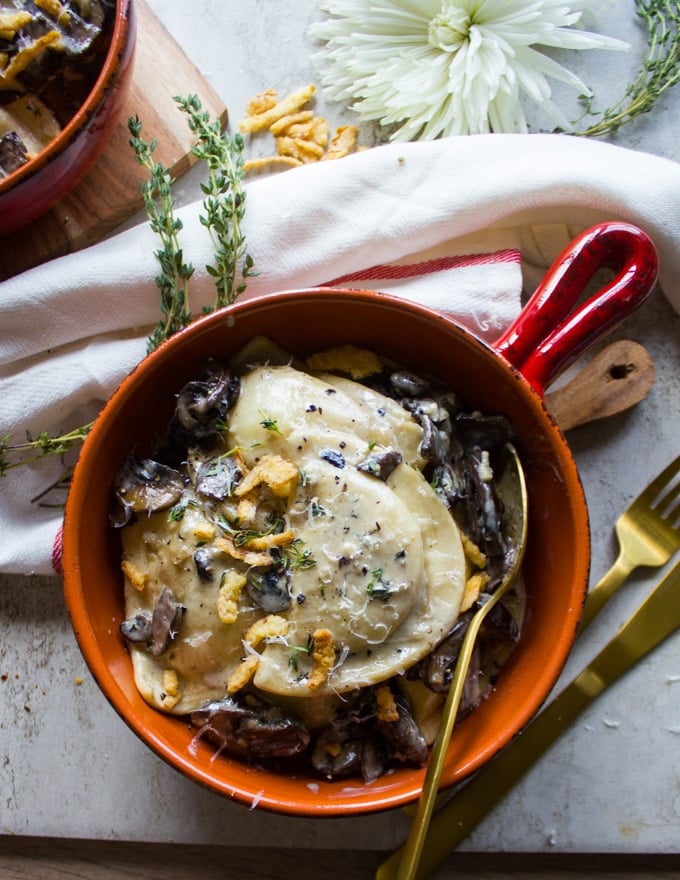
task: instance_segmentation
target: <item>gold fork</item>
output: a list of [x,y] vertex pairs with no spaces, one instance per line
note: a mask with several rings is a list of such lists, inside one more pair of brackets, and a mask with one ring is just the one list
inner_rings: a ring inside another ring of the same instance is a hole
[[677,504],[680,497],[680,483],[673,485],[680,475],[680,455],[642,491],[615,523],[615,531],[619,544],[619,553],[613,565],[587,596],[580,626],[580,633],[586,628],[635,568],[643,566],[659,567],[665,564],[680,547],[680,509]]
[[[597,693],[586,688],[580,693],[576,683],[572,683],[570,699],[566,694],[541,713],[507,749],[478,772],[474,778],[453,796],[453,801],[440,809],[433,819],[424,845],[423,858],[416,877],[423,877],[450,851],[464,839],[561,732]],[[612,567],[589,593],[584,608],[579,632],[584,630],[635,568],[642,566],[661,567],[680,549],[680,459],[679,455],[649,484],[616,521],[615,530],[619,544],[619,553]],[[389,880],[396,877],[404,852],[401,847],[381,865],[376,873],[376,880]],[[496,773],[499,760],[504,762],[505,775]],[[678,581],[678,566],[672,572],[674,583]],[[584,670],[583,676],[586,680],[593,670]],[[451,800],[445,793],[439,803]],[[535,728],[534,735],[527,737],[526,732]],[[573,713],[569,719],[566,702]],[[646,618],[649,627],[649,610],[648,606]],[[467,807],[468,812],[466,818],[461,818]]]
[[[430,825],[416,875],[417,880],[423,880],[459,845],[570,724],[608,687],[680,627],[680,563],[676,563],[638,610],[584,670],[543,710],[529,723],[520,736],[490,761],[458,791],[455,797],[435,814]],[[398,849],[376,870],[376,880],[393,880],[397,875],[402,854]]]

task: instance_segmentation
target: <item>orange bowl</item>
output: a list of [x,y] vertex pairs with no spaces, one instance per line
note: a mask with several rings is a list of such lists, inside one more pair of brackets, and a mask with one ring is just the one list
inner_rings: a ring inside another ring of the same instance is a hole
[[132,76],[136,31],[135,0],[116,0],[108,48],[103,56],[102,64],[93,86],[77,111],[50,142],[26,163],[0,180],[0,235],[5,235],[36,219],[72,190],[91,168],[111,138],[122,109]]
[[82,449],[66,506],[63,561],[65,596],[77,640],[96,681],[116,711],[153,751],[192,780],[245,804],[296,815],[336,816],[366,813],[407,804],[418,798],[425,770],[401,767],[368,784],[357,778],[329,781],[297,768],[291,776],[256,767],[222,754],[216,759],[213,746],[196,738],[187,721],[158,712],[144,701],[135,687],[130,659],[118,627],[124,618],[119,535],[107,524],[114,477],[130,450],[148,454],[158,432],[168,423],[178,390],[197,374],[209,356],[224,361],[257,335],[267,336],[298,357],[348,341],[373,350],[419,372],[433,374],[461,393],[468,405],[509,416],[515,427],[526,472],[530,502],[529,541],[524,567],[528,608],[523,633],[489,697],[455,728],[443,781],[448,786],[471,774],[508,743],[534,715],[553,688],[572,646],[588,582],[590,547],[588,515],[578,472],[567,444],[536,390],[500,354],[452,321],[428,309],[388,295],[367,291],[317,289],[274,294],[243,302],[199,320],[152,353],[122,383],[102,411]]

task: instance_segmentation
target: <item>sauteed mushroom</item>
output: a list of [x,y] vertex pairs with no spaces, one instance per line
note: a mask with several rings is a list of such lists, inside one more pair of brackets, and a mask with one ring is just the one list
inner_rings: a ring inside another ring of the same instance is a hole
[[391,688],[397,715],[396,719],[388,719],[378,716],[378,727],[384,739],[389,757],[402,763],[414,764],[420,766],[425,764],[428,754],[428,746],[414,719],[406,697],[395,689]]
[[19,136],[15,131],[10,131],[3,136],[0,140],[0,177],[10,174],[28,161],[28,154],[26,146]]
[[376,735],[375,722],[377,711],[373,689],[364,689],[356,692],[335,710],[331,724],[316,738],[310,759],[313,766],[324,777],[332,779],[359,772],[365,781],[371,781],[384,773],[387,762],[387,756],[382,738]]
[[221,750],[242,758],[283,758],[297,755],[306,749],[310,741],[310,735],[303,723],[298,719],[276,707],[269,705],[250,694],[247,699],[239,701],[231,697],[212,702],[202,708],[191,713],[191,723],[199,729],[198,736],[205,736]]
[[199,578],[205,583],[211,583],[214,579],[214,571],[213,558],[211,553],[206,547],[199,547],[193,555],[194,561]]
[[227,371],[218,369],[203,380],[188,382],[180,392],[177,399],[175,420],[178,427],[188,440],[204,444],[211,444],[221,435],[222,429],[221,423],[226,419],[227,413],[238,397],[239,381],[237,376],[233,376]]
[[150,643],[152,638],[152,615],[147,612],[141,612],[122,622],[120,626],[121,633],[130,643]]
[[161,593],[154,609],[151,622],[152,631],[150,649],[153,656],[160,656],[167,650],[170,644],[177,636],[180,623],[185,612],[184,606],[176,602],[170,589],[166,587]]
[[390,762],[408,763],[420,766],[427,760],[428,748],[413,717],[406,697],[395,688],[385,683],[380,689],[389,706],[389,711],[381,710],[377,688],[365,688],[355,693],[349,701],[337,709],[330,726],[316,739],[311,757],[312,764],[319,773],[329,779],[337,778],[359,771],[366,783],[382,775]]
[[207,460],[201,463],[197,469],[195,479],[196,490],[203,496],[218,501],[223,501],[232,495],[235,488],[241,482],[243,474],[238,462],[234,457],[228,455]]
[[285,566],[281,565],[265,569],[254,568],[249,571],[247,583],[249,594],[255,603],[267,613],[278,613],[287,610],[291,605],[290,585],[291,581],[290,570]]
[[128,523],[134,514],[146,513],[147,515],[170,508],[180,500],[185,484],[182,474],[173,468],[152,459],[140,459],[130,454],[126,459],[119,473],[114,489],[114,509],[111,515],[111,523],[116,527],[120,527]]
[[186,608],[175,600],[170,589],[165,587],[158,598],[152,614],[141,612],[122,622],[120,626],[120,632],[128,641],[134,644],[145,643],[153,656],[159,656],[165,653],[173,640],[177,637],[180,624]]
[[391,449],[382,449],[372,451],[356,465],[357,469],[380,479],[386,481],[395,468],[400,464],[403,459],[402,455],[397,450]]

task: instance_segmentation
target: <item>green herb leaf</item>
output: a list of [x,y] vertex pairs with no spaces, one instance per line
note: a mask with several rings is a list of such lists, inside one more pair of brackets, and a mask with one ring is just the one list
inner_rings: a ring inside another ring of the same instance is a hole
[[388,598],[392,592],[390,583],[383,579],[384,573],[382,568],[377,568],[372,570],[371,575],[371,579],[367,586],[367,591],[371,598],[378,598],[384,600]]

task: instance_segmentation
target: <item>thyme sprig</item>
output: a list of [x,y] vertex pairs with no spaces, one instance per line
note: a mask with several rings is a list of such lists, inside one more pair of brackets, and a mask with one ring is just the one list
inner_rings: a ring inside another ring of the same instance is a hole
[[148,171],[150,177],[141,183],[140,190],[151,228],[161,239],[162,247],[154,252],[161,270],[154,280],[160,291],[160,309],[163,316],[148,338],[147,351],[152,351],[163,341],[189,324],[192,319],[189,296],[189,281],[194,271],[192,266],[184,262],[183,253],[179,243],[179,233],[183,227],[182,221],[175,216],[172,189],[174,181],[168,168],[152,158],[157,145],[156,139],[148,142],[142,138],[142,123],[136,115],[128,120],[128,129],[131,135],[129,143],[134,150],[136,161]]
[[650,112],[662,95],[680,80],[680,7],[677,0],[636,0],[636,13],[643,21],[647,30],[647,53],[639,71],[619,101],[598,115],[593,110],[593,97],[585,99],[586,111],[583,117],[599,115],[597,121],[575,133],[582,136],[597,137],[616,133],[621,126],[646,113]]
[[93,424],[92,422],[62,434],[52,437],[45,431],[40,432],[35,439],[28,431],[24,443],[11,444],[11,435],[6,435],[0,439],[0,477],[4,476],[8,470],[21,466],[30,464],[49,456],[62,456],[71,449],[79,446],[83,443]]
[[[240,135],[222,134],[219,120],[211,121],[196,95],[175,99],[180,109],[187,113],[190,130],[196,134],[197,141],[193,148],[194,154],[208,165],[208,182],[203,185],[205,215],[200,221],[209,230],[215,253],[214,263],[206,267],[217,288],[214,309],[230,304],[244,291],[247,278],[254,275],[254,262],[247,252],[242,225],[245,208],[243,157],[243,141]],[[195,272],[193,266],[185,261],[179,238],[184,224],[176,215],[172,188],[175,181],[169,168],[154,159],[157,140],[146,141],[142,134],[142,122],[135,116],[128,119],[129,142],[138,163],[148,171],[148,179],[140,183],[140,192],[151,229],[160,236],[161,247],[153,253],[161,266],[155,282],[160,291],[161,319],[147,339],[147,351],[151,352],[163,341],[193,321],[190,297],[190,280]],[[92,427],[91,423],[52,437],[44,430],[35,439],[28,434],[25,443],[11,444],[11,434],[0,438],[0,478],[13,468],[30,464],[48,456],[60,456],[83,442]],[[70,467],[46,492],[67,486]]]
[[201,223],[206,227],[212,240],[215,258],[214,263],[206,265],[206,270],[213,277],[217,292],[214,308],[218,309],[232,304],[246,288],[246,279],[254,274],[254,261],[247,251],[242,225],[244,216],[246,195],[244,187],[243,153],[244,141],[239,132],[232,135],[222,131],[219,120],[211,120],[197,96],[175,97],[179,108],[187,114],[189,129],[197,135],[197,141],[191,150],[195,156],[206,163],[208,170],[208,180],[200,185],[204,195],[203,206],[205,213],[200,216]]

